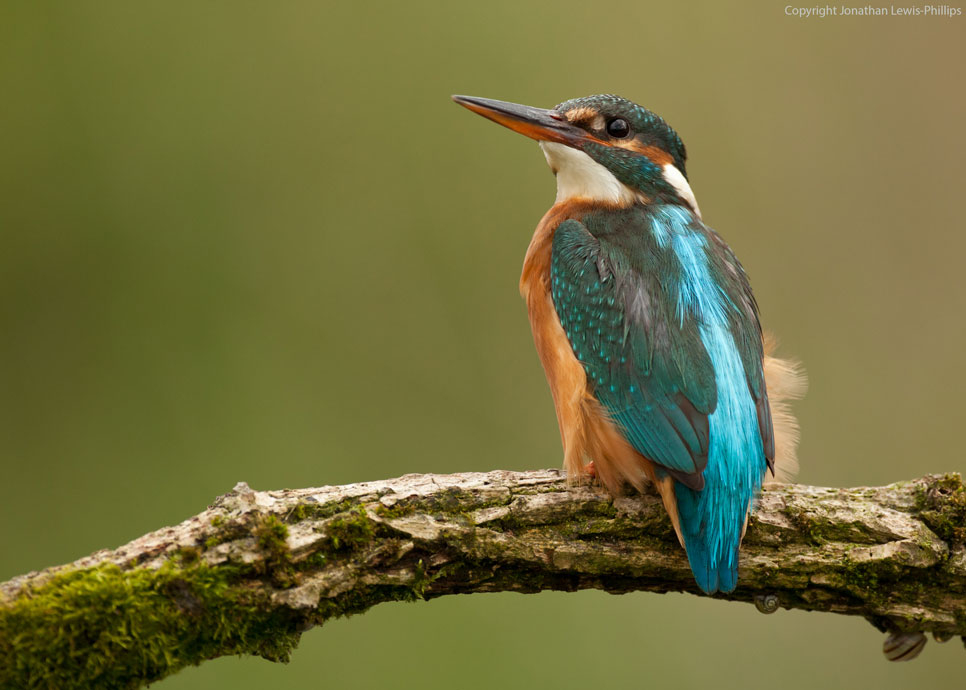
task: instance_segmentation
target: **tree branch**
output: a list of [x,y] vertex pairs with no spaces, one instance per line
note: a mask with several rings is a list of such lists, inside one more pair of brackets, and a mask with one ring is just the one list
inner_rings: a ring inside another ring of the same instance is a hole
[[[596,589],[617,593],[636,591],[699,593],[656,492],[614,499],[590,487],[568,488],[560,471],[411,475],[392,480],[313,489],[255,492],[242,483],[196,517],[140,538],[113,551],[103,550],[69,565],[21,576],[0,585],[0,687],[136,687],[208,658],[244,652],[284,661],[304,630],[337,616],[359,613],[380,602],[433,598],[454,593]],[[796,485],[767,486],[743,542],[738,590],[715,598],[752,602],[766,613],[781,607],[861,616],[890,633],[891,657],[914,656],[930,631],[940,640],[966,633],[966,490],[959,475],[933,476],[880,488],[833,489]]]

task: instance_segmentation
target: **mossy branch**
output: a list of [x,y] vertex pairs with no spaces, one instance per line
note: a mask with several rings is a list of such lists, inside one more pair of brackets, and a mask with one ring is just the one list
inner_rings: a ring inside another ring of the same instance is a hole
[[[382,601],[429,599],[454,593],[596,589],[617,593],[640,591],[699,593],[658,497],[653,492],[614,500],[590,487],[568,488],[561,472],[548,471],[442,475],[409,475],[392,480],[325,488],[255,492],[242,483],[203,512],[177,526],[160,530],[113,551],[100,551],[72,564],[22,576],[0,585],[0,688],[137,687],[209,658],[232,654],[253,654],[284,661],[304,630],[334,617],[359,613]],[[926,630],[940,639],[966,634],[966,490],[959,475],[933,476],[880,488],[833,489],[796,485],[770,485],[763,493],[743,544],[738,590],[718,598],[756,603],[763,612],[782,607],[864,616],[881,630],[895,633],[893,657],[921,647]]]

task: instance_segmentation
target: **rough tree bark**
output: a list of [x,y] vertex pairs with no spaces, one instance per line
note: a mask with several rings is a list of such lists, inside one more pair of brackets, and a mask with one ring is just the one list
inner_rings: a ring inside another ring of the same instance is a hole
[[[654,492],[614,499],[590,487],[568,487],[560,471],[411,475],[392,480],[323,488],[255,492],[242,483],[203,512],[177,526],[159,530],[112,551],[100,551],[75,563],[21,576],[0,585],[0,687],[137,687],[204,659],[244,652],[284,661],[303,631],[332,617],[359,613],[383,601],[427,599],[455,593],[596,589],[617,593],[640,591],[699,593],[658,497]],[[863,616],[890,636],[886,655],[915,656],[930,631],[939,640],[966,633],[966,490],[959,475],[932,476],[879,488],[834,489],[795,485],[771,485],[763,492],[743,545],[738,590],[716,598],[751,602],[767,613],[781,607]]]

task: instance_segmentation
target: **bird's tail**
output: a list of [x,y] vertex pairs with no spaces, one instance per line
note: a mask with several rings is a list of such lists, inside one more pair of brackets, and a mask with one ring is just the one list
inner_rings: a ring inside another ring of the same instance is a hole
[[698,585],[705,593],[730,592],[736,588],[738,575],[738,553],[754,495],[760,486],[760,469],[757,477],[748,477],[748,481],[731,482],[727,485],[712,471],[705,474],[706,484],[703,490],[696,491],[676,482],[674,488],[681,534],[693,574]]

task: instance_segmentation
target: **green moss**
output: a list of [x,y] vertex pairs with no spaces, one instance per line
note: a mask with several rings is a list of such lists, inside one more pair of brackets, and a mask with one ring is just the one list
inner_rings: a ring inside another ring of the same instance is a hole
[[966,540],[966,488],[959,473],[952,473],[939,477],[931,478],[927,485],[917,488],[915,506],[927,526],[941,538],[949,542],[963,544]]
[[268,552],[273,556],[282,559],[286,558],[288,553],[286,542],[288,534],[288,528],[277,516],[269,514],[260,518],[252,532],[260,548]]
[[290,524],[309,519],[323,520],[340,513],[351,511],[359,506],[359,501],[355,499],[345,499],[336,503],[319,504],[308,500],[301,501],[284,516],[284,522]]
[[943,602],[935,600],[937,593],[942,599],[942,593],[933,586],[928,586],[921,580],[913,576],[917,571],[894,560],[864,561],[855,561],[847,556],[843,562],[841,571],[848,586],[863,599],[874,604],[882,604],[886,602],[901,602],[910,606],[918,603],[931,608],[943,608]]
[[178,556],[182,564],[189,565],[199,560],[201,551],[196,547],[182,547],[177,553]]
[[446,571],[441,569],[435,573],[428,573],[421,558],[416,564],[413,581],[410,587],[412,596],[412,600],[421,600],[425,599],[425,595],[428,588],[433,582],[443,576]]
[[847,559],[843,565],[843,572],[846,583],[867,595],[875,593],[879,586],[879,574],[875,564],[856,562]]
[[380,505],[376,508],[376,513],[381,517],[385,519],[394,519],[409,516],[416,512],[419,505],[417,501],[410,501],[400,500],[391,507]]
[[264,553],[264,559],[253,564],[256,573],[270,575],[274,584],[283,588],[291,587],[295,584],[294,569],[291,563],[291,555],[287,545],[288,528],[275,514],[260,515],[251,531],[259,547]]
[[[254,515],[212,519],[217,533],[202,543],[178,549],[161,569],[108,566],[63,572],[0,608],[0,688],[132,688],[158,680],[186,666],[222,655],[252,654],[284,662],[307,624],[324,622],[327,618],[356,614],[384,601],[415,601],[432,595],[432,583],[455,572],[456,566],[430,570],[422,561],[415,561],[411,582],[360,588],[324,601],[309,615],[271,606],[268,597],[273,588],[297,585],[306,570],[322,568],[334,559],[352,558],[379,536],[392,537],[390,531],[372,520],[356,499],[318,508],[308,502],[284,515]],[[225,563],[209,567],[203,556],[205,551],[226,542],[253,537],[262,555],[254,564]],[[295,561],[288,547],[289,524],[310,518],[326,520],[318,527],[324,536],[318,551]],[[445,495],[435,507],[463,514],[460,493]],[[585,516],[594,521],[605,518],[594,509]]]
[[412,588],[401,585],[381,585],[383,586],[360,587],[333,598],[320,601],[317,612],[320,621],[341,617],[346,617],[362,613],[377,604],[392,601],[414,601],[418,599],[413,592]]
[[325,524],[325,532],[328,538],[328,546],[334,551],[349,551],[371,542],[375,534],[375,527],[373,522],[369,519],[363,506],[359,506],[343,515],[338,515]]
[[305,571],[312,571],[323,568],[328,561],[327,555],[321,552],[316,552],[309,555],[297,563],[297,569]]
[[805,536],[804,542],[812,545],[819,546],[832,542],[860,544],[867,543],[876,543],[876,539],[867,533],[867,526],[860,520],[849,522],[843,522],[831,519],[824,515],[814,513],[806,509],[800,509],[790,505],[785,509],[789,519],[801,535]]
[[270,610],[255,589],[241,584],[237,567],[210,567],[197,560],[189,565],[176,565],[181,558],[170,561],[160,569],[139,568],[121,571],[115,564],[61,573],[0,609],[0,688],[133,688],[164,677],[184,667],[226,654],[251,654],[285,662],[299,638],[297,622],[288,614]]
[[224,518],[217,518],[212,520],[211,525],[216,528],[214,534],[206,539],[203,545],[206,551],[221,544],[244,538],[250,536],[251,525],[247,518],[233,520],[229,520]]
[[472,513],[486,508],[509,505],[513,497],[509,493],[493,498],[484,498],[477,494],[453,487],[431,496],[414,496],[401,499],[391,507],[379,506],[375,509],[379,516],[388,519],[406,517],[417,512],[424,513],[437,517],[445,517],[449,518],[460,517],[468,519]]
[[376,604],[393,601],[412,602],[423,600],[428,593],[429,586],[438,579],[450,573],[455,569],[465,569],[465,564],[445,566],[434,573],[429,573],[420,559],[416,565],[413,580],[408,585],[404,584],[359,586],[350,591],[332,598],[323,598],[317,606],[315,621],[320,623],[333,618],[352,616],[366,611]]

